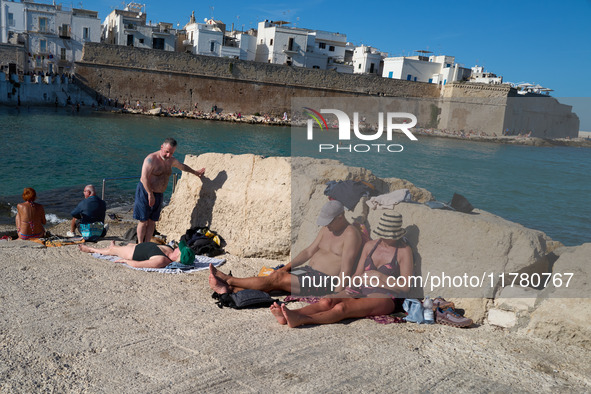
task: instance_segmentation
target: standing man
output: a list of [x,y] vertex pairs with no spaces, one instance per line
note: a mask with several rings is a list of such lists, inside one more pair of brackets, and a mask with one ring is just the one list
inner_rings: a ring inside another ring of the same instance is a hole
[[160,213],[162,208],[163,194],[167,187],[173,166],[183,171],[191,173],[201,178],[205,172],[205,168],[196,171],[178,161],[173,155],[176,149],[177,141],[172,138],[167,138],[161,146],[160,150],[150,154],[146,157],[143,163],[140,181],[137,186],[136,191],[133,218],[139,221],[137,228],[138,243],[149,242],[153,235],[155,228],[155,222],[159,220]]
[[91,184],[84,187],[84,198],[71,213],[72,217],[70,231],[66,236],[74,238],[77,224],[81,233],[86,240],[92,239],[93,240],[106,235],[106,231],[104,227],[106,208],[106,203],[96,195],[95,187]]

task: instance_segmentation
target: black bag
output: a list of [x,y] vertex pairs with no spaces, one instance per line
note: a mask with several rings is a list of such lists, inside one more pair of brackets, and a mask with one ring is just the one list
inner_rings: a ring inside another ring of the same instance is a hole
[[[224,249],[226,243],[222,236],[206,227],[193,227],[186,231],[185,235],[181,236],[181,240],[185,241],[190,248],[194,251],[196,255],[204,255],[210,257],[214,257],[224,253]],[[220,244],[214,241],[216,237],[220,240]]]
[[460,194],[454,193],[454,194],[450,203],[451,207],[455,209],[457,211],[465,213],[471,213],[474,208],[466,198]]
[[269,294],[260,290],[247,289],[234,293],[219,294],[215,291],[211,297],[219,301],[216,302],[219,308],[228,307],[235,309],[256,308],[268,307],[279,300],[271,298]]

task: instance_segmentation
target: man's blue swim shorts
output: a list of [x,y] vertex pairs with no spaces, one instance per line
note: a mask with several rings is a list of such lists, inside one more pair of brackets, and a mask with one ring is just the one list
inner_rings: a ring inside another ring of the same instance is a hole
[[146,221],[150,219],[154,221],[158,221],[160,216],[163,200],[163,193],[154,193],[155,203],[153,207],[150,207],[148,201],[148,195],[141,181],[139,181],[136,190],[134,207],[133,214],[133,218],[140,221]]

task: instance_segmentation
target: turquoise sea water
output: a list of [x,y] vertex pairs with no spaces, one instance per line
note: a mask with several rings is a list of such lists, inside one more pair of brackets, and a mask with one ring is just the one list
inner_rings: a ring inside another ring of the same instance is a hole
[[[82,187],[89,182],[100,186],[104,177],[139,177],[142,161],[147,154],[158,149],[163,139],[170,136],[178,139],[177,158],[182,161],[185,154],[199,154],[207,152],[235,153],[253,153],[266,156],[287,156],[291,154],[291,128],[236,124],[230,123],[98,113],[73,113],[60,109],[20,109],[0,108],[0,136],[2,143],[0,162],[0,222],[10,223],[11,206],[19,202],[23,187],[30,186],[37,190],[39,202],[46,205],[46,210],[57,218],[66,219],[69,211],[82,197]],[[591,241],[591,208],[588,197],[591,193],[591,149],[564,147],[530,147],[470,142],[419,136],[419,141],[411,143],[405,137],[393,142],[404,145],[404,152],[386,156],[366,154],[349,155],[338,153],[322,156],[342,160],[347,164],[369,168],[378,176],[403,178],[429,190],[441,201],[449,201],[455,191],[463,195],[475,206],[526,226],[544,231],[552,238],[571,246]],[[111,206],[132,202],[136,179],[129,181],[110,181],[107,185],[106,201]],[[317,155],[311,145],[304,148],[298,147],[294,154]]]

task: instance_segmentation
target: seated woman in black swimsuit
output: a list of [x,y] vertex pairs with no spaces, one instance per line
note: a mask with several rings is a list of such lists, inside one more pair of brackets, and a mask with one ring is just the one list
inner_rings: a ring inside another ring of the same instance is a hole
[[[352,283],[361,283],[366,286],[355,288],[348,288],[342,292],[331,297],[321,299],[318,303],[309,305],[297,310],[290,310],[284,304],[280,306],[276,303],[269,308],[280,324],[286,324],[290,327],[295,327],[307,324],[330,324],[349,318],[359,318],[378,315],[384,315],[392,313],[395,307],[394,300],[395,296],[403,296],[408,289],[408,279],[413,273],[413,257],[412,250],[402,238],[406,232],[402,227],[402,215],[393,212],[383,214],[377,227],[373,232],[379,239],[365,243]],[[406,280],[397,280],[405,287],[395,287],[394,279],[405,276]]]
[[146,242],[138,244],[131,243],[123,246],[117,246],[112,240],[110,246],[102,249],[92,248],[85,245],[79,245],[79,249],[83,252],[88,253],[98,253],[102,255],[113,255],[122,258],[116,263],[125,263],[133,267],[140,268],[163,268],[175,261],[179,261],[184,264],[192,264],[194,260],[195,256],[194,252],[188,247],[184,241],[181,241],[178,248],[174,249],[167,245],[160,245],[150,242]]

